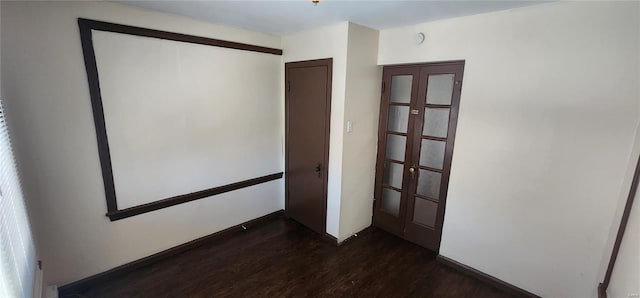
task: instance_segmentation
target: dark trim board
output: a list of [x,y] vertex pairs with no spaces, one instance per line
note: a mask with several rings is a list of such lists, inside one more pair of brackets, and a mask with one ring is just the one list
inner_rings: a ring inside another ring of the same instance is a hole
[[253,185],[281,178],[284,173],[278,173],[195,192],[158,200],[149,203],[120,210],[118,210],[108,137],[106,127],[97,66],[92,37],[92,30],[111,32],[198,44],[278,55],[282,55],[282,50],[209,38],[144,28],[79,18],[78,22],[83,53],[89,88],[93,115],[106,200],[107,210],[107,216],[113,221],[160,209]]
[[606,290],[603,283],[599,283],[597,290],[597,292],[598,298],[607,298],[607,295]]
[[634,201],[640,182],[640,157],[638,157],[634,174],[630,189],[627,198],[622,216],[614,244],[610,259],[604,279],[598,286],[598,298],[604,298],[608,297],[606,291],[610,282],[611,278],[618,254],[626,228]]
[[85,27],[85,30],[95,30],[118,33],[176,41],[227,48],[240,50],[251,51],[276,55],[282,55],[282,49],[271,48],[223,40],[185,34],[171,32],[144,28],[88,19],[80,18],[78,20],[81,30]]
[[541,297],[518,287],[510,284],[473,268],[448,258],[441,255],[436,256],[437,261],[445,265],[463,273],[495,287],[517,297],[534,297],[539,298]]
[[168,207],[220,194],[263,183],[282,178],[283,173],[281,172],[234,183],[204,190],[181,195],[128,208],[107,213],[106,215],[113,221]]
[[250,227],[262,224],[269,221],[284,217],[284,211],[280,210],[266,215],[223,230],[191,241],[163,251],[141,259],[119,266],[109,270],[83,279],[78,281],[67,284],[58,288],[58,295],[60,298],[73,297],[89,288],[105,281],[125,274],[168,258],[185,252],[210,242],[218,240],[236,233],[239,233]]
[[386,64],[383,66],[391,66],[389,67],[398,66],[411,66],[418,65],[435,64],[435,63],[443,65],[453,65],[461,63],[463,63],[466,61],[463,59],[459,60],[451,60],[437,61],[418,63],[410,62],[406,63],[390,64]]
[[104,187],[108,213],[109,212],[117,211],[117,206],[114,181],[108,141],[107,136],[105,119],[100,89],[96,58],[92,38],[92,25],[95,21],[82,19],[78,19],[81,42],[88,82],[95,129]]
[[338,240],[337,238],[332,235],[326,233],[322,235],[322,239],[329,243],[334,245],[337,246],[339,245]]

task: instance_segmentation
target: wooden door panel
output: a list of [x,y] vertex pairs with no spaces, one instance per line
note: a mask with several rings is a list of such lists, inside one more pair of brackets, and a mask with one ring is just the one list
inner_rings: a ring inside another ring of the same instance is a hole
[[404,226],[404,214],[406,210],[406,190],[408,185],[407,158],[409,157],[406,153],[408,148],[412,147],[412,140],[409,136],[409,132],[413,129],[413,123],[410,119],[411,102],[416,101],[418,78],[419,73],[415,67],[398,67],[391,69],[385,69],[383,75],[384,89],[382,95],[379,129],[378,161],[376,169],[376,179],[374,213],[374,224],[401,237]]
[[463,63],[446,63],[442,64],[431,64],[420,67],[419,93],[416,102],[416,108],[420,111],[416,114],[413,138],[417,141],[411,149],[412,165],[416,170],[416,174],[409,188],[407,199],[408,211],[405,215],[405,239],[426,247],[435,251],[439,251],[450,172],[461,87],[463,67]]
[[286,211],[288,216],[321,234],[325,234],[326,216],[326,200],[329,129],[329,118],[331,82],[331,60],[322,60],[287,63],[285,73],[287,86],[286,95],[286,185],[287,198],[286,203]]

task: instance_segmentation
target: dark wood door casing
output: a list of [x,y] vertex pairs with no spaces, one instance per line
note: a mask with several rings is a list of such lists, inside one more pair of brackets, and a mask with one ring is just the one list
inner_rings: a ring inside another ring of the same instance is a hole
[[285,209],[288,216],[317,232],[324,235],[326,231],[326,219],[329,149],[332,66],[332,58],[326,59],[285,63],[285,70],[285,190]]
[[[464,61],[452,61],[422,64],[385,66],[383,72],[383,88],[380,111],[378,153],[377,157],[374,214],[374,224],[379,227],[406,239],[438,252],[440,243],[445,210],[458,115],[464,66]],[[413,218],[418,186],[418,177],[421,169],[441,173],[438,198],[432,198],[438,203],[435,224],[432,228],[415,223]],[[402,189],[393,188],[401,193],[398,217],[382,209],[383,188],[392,188],[384,183],[385,166],[390,162],[402,163]],[[427,104],[425,100],[428,87],[428,76],[439,74],[454,74],[454,83],[450,105]],[[448,108],[449,112],[447,136],[443,138],[437,137],[423,136],[423,130],[425,108]],[[441,169],[434,169],[420,165],[421,143],[423,139],[445,142],[444,157]],[[391,102],[391,88],[392,76],[408,75],[412,76],[411,99],[409,103],[403,103]],[[407,106],[411,112],[408,120],[406,133],[393,132],[388,130],[390,106]],[[405,155],[403,161],[390,160],[386,155],[387,135],[400,135],[406,137]],[[411,173],[409,168],[414,168],[416,173]]]

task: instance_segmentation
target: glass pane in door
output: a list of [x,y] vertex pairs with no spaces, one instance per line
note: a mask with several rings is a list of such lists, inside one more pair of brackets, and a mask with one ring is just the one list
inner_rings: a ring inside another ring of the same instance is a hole
[[392,159],[400,161],[404,161],[405,153],[406,141],[406,137],[404,136],[389,134],[387,134],[386,147],[386,156],[388,159]]
[[381,206],[383,210],[395,216],[399,215],[401,193],[395,190],[387,188],[383,188],[382,191]]
[[451,105],[451,101],[453,93],[454,79],[454,74],[439,74],[437,75],[429,75],[428,80],[427,90],[426,97],[426,104]]
[[387,161],[385,164],[383,184],[391,186],[400,189],[402,188],[403,174],[404,165],[402,164]]
[[413,75],[398,75],[396,76],[392,76],[391,81],[390,97],[390,101],[396,103],[410,103],[411,99],[411,95]]
[[391,131],[405,133],[407,132],[408,121],[409,117],[409,112],[410,108],[407,106],[396,106],[393,105],[389,106],[388,119],[388,123],[387,127],[388,131]]
[[416,197],[415,202],[413,216],[413,222],[433,228],[434,228],[436,219],[438,204],[428,200],[423,199]]
[[423,135],[444,138],[448,137],[447,136],[449,117],[450,108],[426,108],[425,110],[423,126]]
[[420,156],[420,165],[423,166],[436,169],[443,169],[446,142],[442,141],[438,141],[425,139],[422,139],[421,145]]
[[439,198],[440,191],[441,173],[425,170],[420,169],[419,172],[417,188],[417,194],[436,200],[440,199]]

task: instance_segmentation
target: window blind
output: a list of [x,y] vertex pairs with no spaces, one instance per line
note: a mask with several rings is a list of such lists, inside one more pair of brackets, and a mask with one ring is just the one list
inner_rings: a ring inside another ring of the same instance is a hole
[[21,189],[8,131],[5,120],[5,114],[0,100],[0,232],[0,297],[32,297],[34,276],[36,268],[35,249]]

